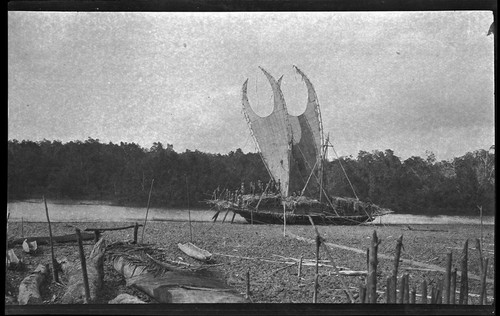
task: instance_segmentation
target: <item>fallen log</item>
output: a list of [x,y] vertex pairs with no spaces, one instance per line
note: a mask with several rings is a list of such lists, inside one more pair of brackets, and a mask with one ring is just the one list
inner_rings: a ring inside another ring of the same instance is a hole
[[[143,257],[149,261],[141,263],[140,256],[128,256],[124,255],[113,255],[113,267],[126,278],[127,286],[133,287],[145,293],[155,300],[161,303],[245,303],[249,301],[227,286],[224,282],[213,277],[205,270],[199,270],[183,269],[179,268],[175,269],[171,269],[172,265],[163,263],[155,259],[148,255]],[[150,268],[157,271],[157,273],[148,272],[148,267],[152,262],[158,269]]]
[[[30,237],[13,239],[8,241],[8,247],[11,248],[17,245],[22,245],[25,240],[29,243],[36,241],[37,245],[50,245],[50,236],[45,236],[43,237]],[[52,238],[54,242],[61,243],[76,242],[77,240],[76,234],[69,234],[67,235],[57,236],[53,236]],[[90,240],[94,239],[95,234],[91,233],[81,233],[82,240]]]
[[[90,300],[91,302],[95,300],[102,286],[104,277],[104,265],[105,243],[104,239],[100,239],[94,246],[87,260],[87,272],[90,294]],[[68,275],[68,286],[61,300],[62,304],[82,304],[85,300],[85,291],[83,277],[81,268],[81,264],[71,264],[66,261],[61,265],[63,272]]]
[[160,277],[156,277],[150,273],[145,273],[127,280],[127,286],[132,286],[140,290],[161,303],[248,303],[248,300],[238,294],[232,289],[225,286],[223,282],[216,279],[201,276],[196,273],[186,272],[168,271]]
[[23,279],[19,287],[18,300],[19,305],[38,304],[42,304],[42,301],[40,291],[40,286],[44,281],[49,272],[48,265],[39,264],[32,274]]

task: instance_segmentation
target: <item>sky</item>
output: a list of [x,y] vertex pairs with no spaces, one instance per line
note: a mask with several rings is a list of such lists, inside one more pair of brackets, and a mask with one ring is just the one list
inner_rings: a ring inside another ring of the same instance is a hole
[[27,12],[9,11],[8,16],[8,139],[39,141],[45,139],[66,142],[92,138],[104,143],[133,142],[150,149],[154,142],[173,145],[177,152],[188,150],[226,154],[239,148],[246,152],[257,152],[242,111],[241,91],[244,81],[249,79],[248,94],[250,103],[258,115],[265,116],[272,111],[272,90],[259,65],[278,78],[283,75],[282,88],[289,112],[297,116],[306,108],[307,94],[305,84],[293,69],[294,64],[306,74],[314,86],[319,100],[324,129],[339,156],[357,156],[360,150],[368,151],[392,149],[395,155],[404,159],[414,156],[426,157],[432,151],[438,160],[448,160],[478,149],[489,149],[494,143],[494,35],[486,36],[494,15],[487,11],[388,12]]

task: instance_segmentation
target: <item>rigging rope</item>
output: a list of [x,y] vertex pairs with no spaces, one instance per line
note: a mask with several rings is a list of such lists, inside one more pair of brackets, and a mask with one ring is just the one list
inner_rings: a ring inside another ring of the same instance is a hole
[[333,144],[329,141],[328,141],[332,148],[343,171],[346,178],[347,179],[352,190],[354,195],[359,202],[359,197],[358,197],[350,180],[345,170],[337,153],[334,148]]

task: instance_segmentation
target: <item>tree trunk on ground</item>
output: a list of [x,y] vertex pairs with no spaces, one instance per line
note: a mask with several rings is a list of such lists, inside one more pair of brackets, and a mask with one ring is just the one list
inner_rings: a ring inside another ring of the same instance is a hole
[[[94,246],[90,254],[87,259],[87,271],[90,293],[90,301],[94,302],[102,286],[104,277],[104,265],[105,243],[104,239],[100,239]],[[82,271],[80,263],[63,263],[62,266],[63,272],[68,275],[68,286],[61,302],[64,304],[82,304],[85,300],[85,289]]]
[[44,281],[49,272],[48,266],[40,264],[34,271],[34,272],[25,278],[24,278],[19,287],[18,301],[19,305],[36,304],[42,304],[42,301],[40,291],[40,286]]

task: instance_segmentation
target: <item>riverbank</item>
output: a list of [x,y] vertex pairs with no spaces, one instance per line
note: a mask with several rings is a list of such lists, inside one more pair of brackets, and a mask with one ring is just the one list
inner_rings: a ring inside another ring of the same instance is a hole
[[[251,298],[255,303],[312,303],[315,266],[303,265],[301,280],[297,276],[297,264],[289,265],[285,263],[301,258],[311,260],[315,259],[315,245],[296,238],[298,236],[311,240],[315,237],[313,228],[309,226],[286,226],[287,237],[283,237],[283,227],[279,225],[248,225],[223,223],[192,222],[192,240],[198,246],[211,252],[214,256],[213,267],[208,268],[220,274],[227,283],[241,293],[246,293],[246,273],[250,272]],[[401,258],[444,268],[447,252],[452,252],[454,266],[460,269],[460,261],[463,244],[469,238],[469,292],[475,294],[479,293],[479,281],[472,276],[480,275],[477,250],[473,241],[479,237],[479,228],[473,225],[380,225],[363,226],[322,226],[317,228],[328,243],[343,246],[343,248],[331,248],[336,266],[356,270],[366,270],[366,252],[374,230],[380,239],[378,274],[380,301],[384,301],[385,280],[392,271],[393,261],[385,258],[381,255],[393,256],[397,238],[403,234],[403,249]],[[191,241],[189,222],[147,222],[143,241],[162,249],[164,259],[200,264],[177,249],[177,243]],[[347,299],[339,277],[334,276],[332,267],[319,267],[319,290],[318,303],[346,303]],[[105,268],[105,287],[97,303],[104,304],[121,293],[129,293],[151,303],[145,294],[126,286],[124,279],[106,261]],[[40,246],[42,253],[34,256],[26,255],[18,245],[14,252],[28,264],[25,272],[7,271],[7,278],[13,286],[14,295],[22,278],[34,269],[38,263],[50,263],[50,247]],[[410,287],[418,287],[424,278],[429,282],[443,277],[441,272],[420,270],[406,261],[400,264],[400,274],[407,272],[410,276]],[[494,226],[483,227],[483,242],[484,256],[489,258],[488,279],[495,279],[494,243]],[[25,222],[22,229],[23,236],[48,236],[48,224]],[[65,257],[74,261],[78,261],[78,252],[75,244],[63,244],[55,246],[55,254],[58,259]],[[49,284],[44,290],[43,297],[47,304],[57,304],[62,296],[64,288]],[[107,232],[103,235],[107,242],[132,240],[133,230]],[[72,223],[82,229],[87,228],[128,226],[130,222]],[[52,228],[54,236],[73,233],[75,229],[64,223],[54,223]],[[354,295],[360,285],[364,281],[364,277],[352,276],[343,279]],[[9,223],[8,238],[21,238],[21,222]],[[493,283],[488,285],[488,295],[493,296]],[[85,246],[85,253],[90,253],[92,242]],[[326,254],[320,251],[320,260],[328,260]],[[471,297],[470,301],[477,301],[477,297]],[[142,233],[139,229],[139,242]]]

